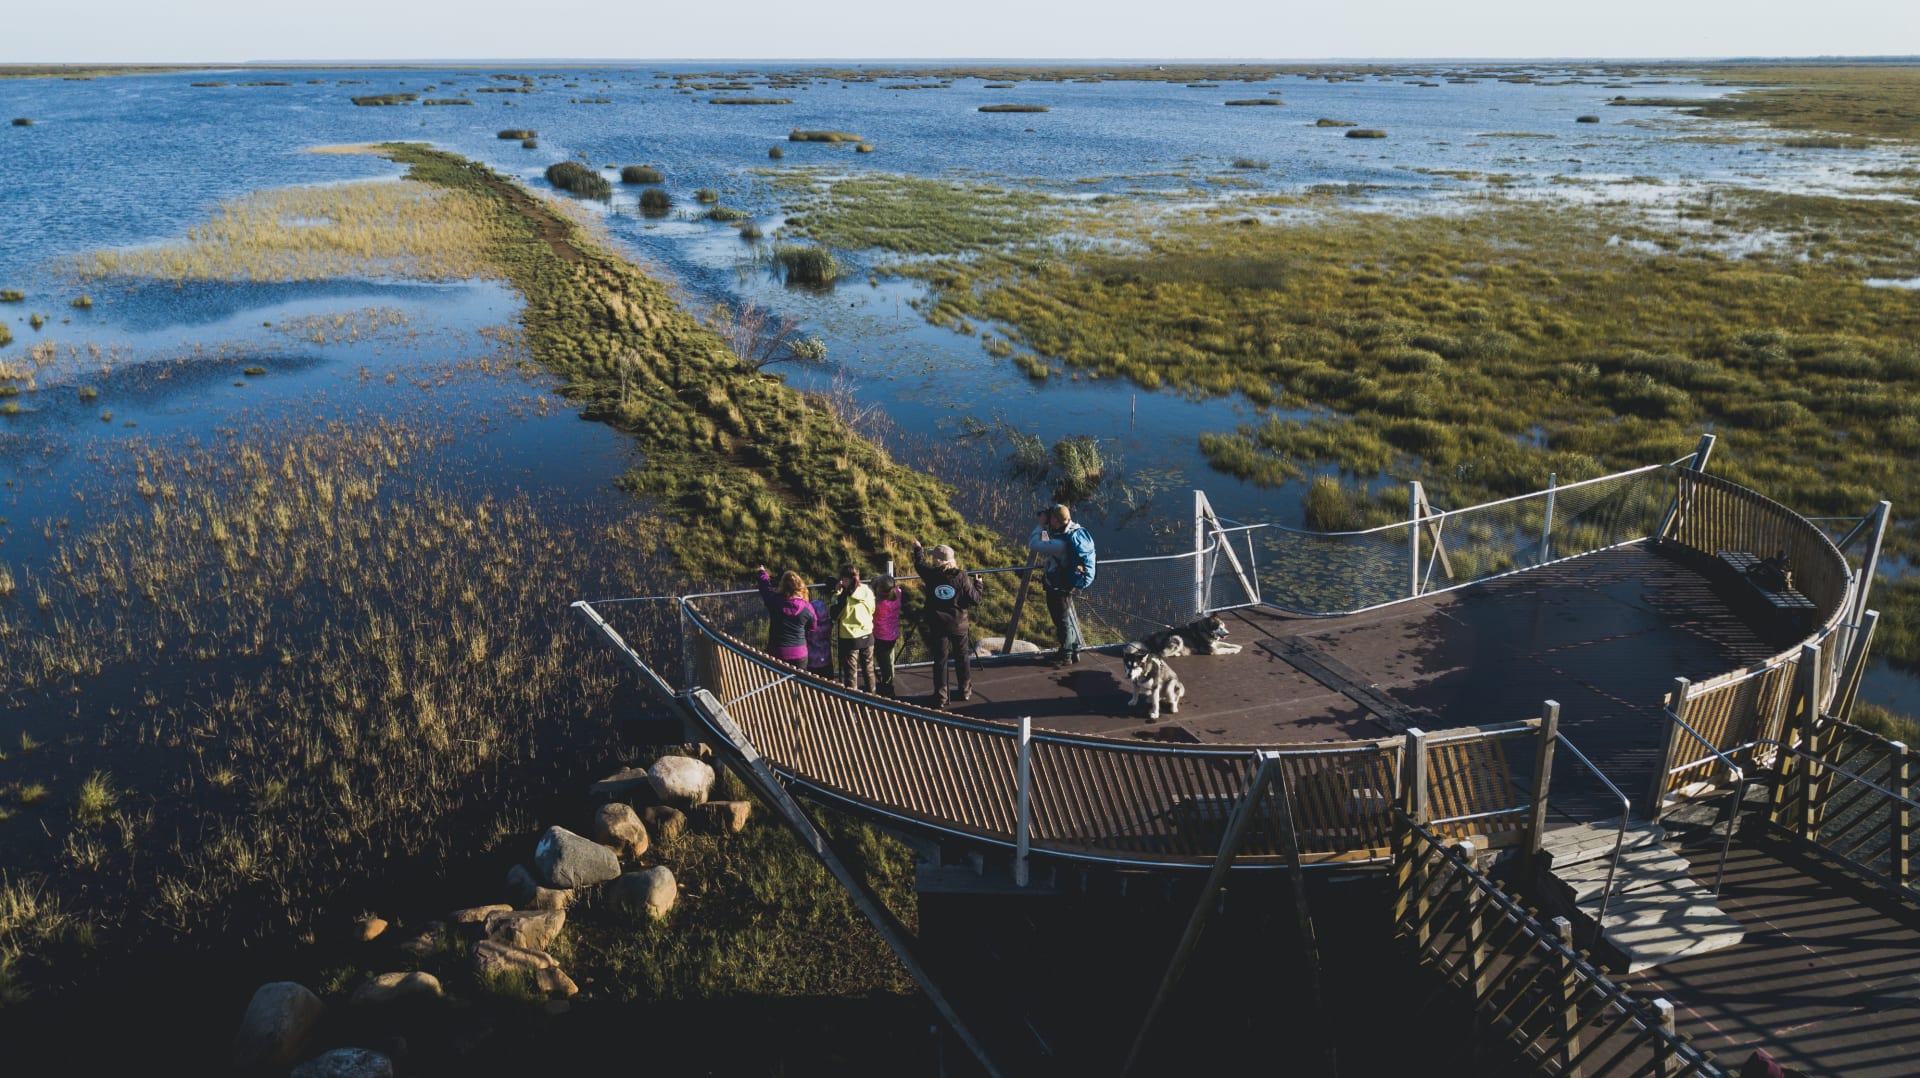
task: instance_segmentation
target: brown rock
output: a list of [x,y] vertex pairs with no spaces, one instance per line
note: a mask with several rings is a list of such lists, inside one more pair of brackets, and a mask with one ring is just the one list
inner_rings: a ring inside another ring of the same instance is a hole
[[441,934],[445,929],[445,925],[437,920],[429,923],[418,934],[401,942],[398,946],[402,952],[414,957],[424,957],[432,952],[439,946]]
[[490,904],[452,911],[448,916],[448,920],[455,924],[465,925],[474,924],[483,924],[494,914],[513,911],[513,906],[506,904]]
[[649,771],[641,768],[625,768],[592,784],[588,791],[595,801],[621,801],[631,803],[652,804],[655,798]]
[[645,854],[649,847],[649,838],[641,819],[629,805],[615,802],[600,806],[596,811],[591,831],[594,840],[613,849],[622,860],[632,860]]
[[702,830],[714,833],[739,833],[744,829],[749,817],[752,804],[746,801],[719,801],[704,803],[694,808],[693,813]]
[[244,1071],[255,1069],[284,1069],[299,1059],[325,1009],[324,1003],[308,989],[294,981],[266,983],[256,990],[245,1012],[234,1043],[233,1055],[236,1068]]
[[685,831],[688,822],[686,814],[678,809],[667,806],[651,806],[641,810],[640,815],[646,827],[652,834],[654,838],[663,843],[675,840]]
[[655,920],[665,917],[677,901],[678,891],[677,884],[670,868],[661,865],[622,875],[611,887],[610,900],[615,907],[632,912],[645,912],[648,917]]
[[531,870],[522,865],[516,865],[509,871],[506,890],[507,896],[514,906],[521,909],[565,910],[571,903],[575,893],[571,890],[544,887]]
[[436,977],[429,973],[414,971],[385,973],[373,976],[359,986],[351,996],[352,1006],[380,1005],[412,997],[428,997],[437,998],[443,995],[442,986]]
[[545,952],[524,949],[490,940],[483,940],[474,944],[471,957],[472,968],[476,974],[485,977],[495,977],[518,971],[534,971],[557,967],[557,962]]
[[350,939],[359,942],[369,942],[376,939],[386,931],[389,926],[389,922],[377,916],[370,915],[357,919],[354,923],[350,932]]
[[578,993],[579,989],[573,980],[562,970],[556,966],[534,971],[535,987],[550,997],[563,999],[570,998]]
[[566,913],[559,910],[535,910],[531,911],[512,911],[495,914],[486,921],[485,930],[489,940],[534,951],[545,951],[559,935],[565,924]]

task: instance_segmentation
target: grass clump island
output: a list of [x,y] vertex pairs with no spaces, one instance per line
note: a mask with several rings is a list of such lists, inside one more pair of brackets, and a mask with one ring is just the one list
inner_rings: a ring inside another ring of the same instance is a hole
[[537,138],[537,130],[512,128],[498,131],[496,137],[501,140],[523,140]]
[[830,284],[839,277],[841,265],[829,249],[815,245],[793,244],[778,244],[773,251],[773,261],[783,269],[787,282],[817,285]]
[[828,130],[809,130],[793,129],[788,136],[790,142],[851,143],[858,143],[864,140],[860,135],[842,131]]
[[658,216],[663,215],[671,209],[672,199],[668,192],[660,188],[650,188],[642,192],[638,200],[639,209],[644,213],[651,216]]
[[585,197],[599,199],[611,198],[612,185],[606,178],[596,171],[576,162],[566,161],[549,166],[545,172],[545,179],[556,188]]
[[749,106],[768,106],[792,104],[792,99],[786,98],[758,97],[735,97],[733,98],[714,98],[709,100],[709,104],[718,105]]
[[353,105],[366,107],[397,106],[409,104],[416,100],[418,95],[411,93],[398,92],[376,95],[357,96],[350,98]]
[[1044,113],[1050,111],[1049,106],[1034,104],[995,104],[980,106],[977,111],[985,113]]
[[665,176],[656,168],[645,165],[627,165],[620,170],[621,183],[631,185],[655,184],[663,182]]

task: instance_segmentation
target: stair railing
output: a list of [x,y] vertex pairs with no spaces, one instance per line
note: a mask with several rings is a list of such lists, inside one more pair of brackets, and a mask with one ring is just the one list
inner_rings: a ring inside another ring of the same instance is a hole
[[[1738,822],[1738,814],[1746,793],[1747,781],[1744,771],[1724,752],[1715,746],[1672,710],[1665,709],[1666,716],[1675,726],[1707,749],[1710,755],[1686,762],[1667,770],[1668,777],[1717,758],[1727,769],[1735,784],[1736,791],[1727,823],[1727,827],[1713,889],[1714,896],[1719,897],[1734,830]],[[1762,742],[1751,742],[1741,748],[1750,748]]]
[[1630,800],[1597,766],[1562,733],[1555,732],[1556,741],[1572,754],[1576,760],[1603,783],[1620,802],[1621,814],[1613,851],[1596,919],[1596,934],[1604,934],[1604,925],[1607,908],[1612,892],[1631,809]]

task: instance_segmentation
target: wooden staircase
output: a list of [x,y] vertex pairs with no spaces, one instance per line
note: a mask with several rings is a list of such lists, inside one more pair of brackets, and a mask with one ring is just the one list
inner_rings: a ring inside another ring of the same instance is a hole
[[[1666,831],[1657,823],[1629,820],[1613,877],[1596,951],[1612,951],[1612,964],[1629,973],[1736,945],[1744,938],[1744,929],[1716,905],[1712,892],[1692,879],[1689,862],[1665,845]],[[1551,856],[1548,880],[1542,881],[1554,903],[1591,926],[1601,917],[1601,897],[1608,889],[1608,873],[1621,820],[1615,818],[1548,832],[1542,839],[1543,850]]]

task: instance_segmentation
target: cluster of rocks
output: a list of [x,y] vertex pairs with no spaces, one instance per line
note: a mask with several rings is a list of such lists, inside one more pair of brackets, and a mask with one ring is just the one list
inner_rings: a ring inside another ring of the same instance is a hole
[[[678,899],[678,885],[670,868],[660,864],[628,870],[622,866],[646,856],[656,843],[670,843],[691,827],[714,833],[739,833],[749,820],[750,801],[708,801],[716,776],[711,764],[690,756],[665,756],[646,769],[627,768],[593,785],[591,792],[597,804],[587,837],[556,825],[545,829],[534,847],[530,864],[515,864],[505,878],[504,902],[452,910],[443,921],[432,921],[398,944],[398,952],[422,960],[445,946],[450,935],[468,943],[467,962],[472,974],[484,981],[525,975],[556,1012],[580,990],[549,950],[564,931],[568,909],[584,889],[607,885],[605,902],[610,908],[653,919],[666,918]],[[234,1046],[235,1065],[244,1072],[279,1071],[304,1058],[292,1072],[295,1078],[376,1078],[393,1074],[389,1056],[362,1048],[342,1048],[311,1057],[304,1055],[327,1005],[311,991],[296,982],[273,982],[255,991]],[[350,1007],[371,1007],[443,996],[442,984],[432,973],[398,970],[369,977],[352,991]],[[353,939],[369,943],[385,934],[389,922],[369,915],[354,923]]]

